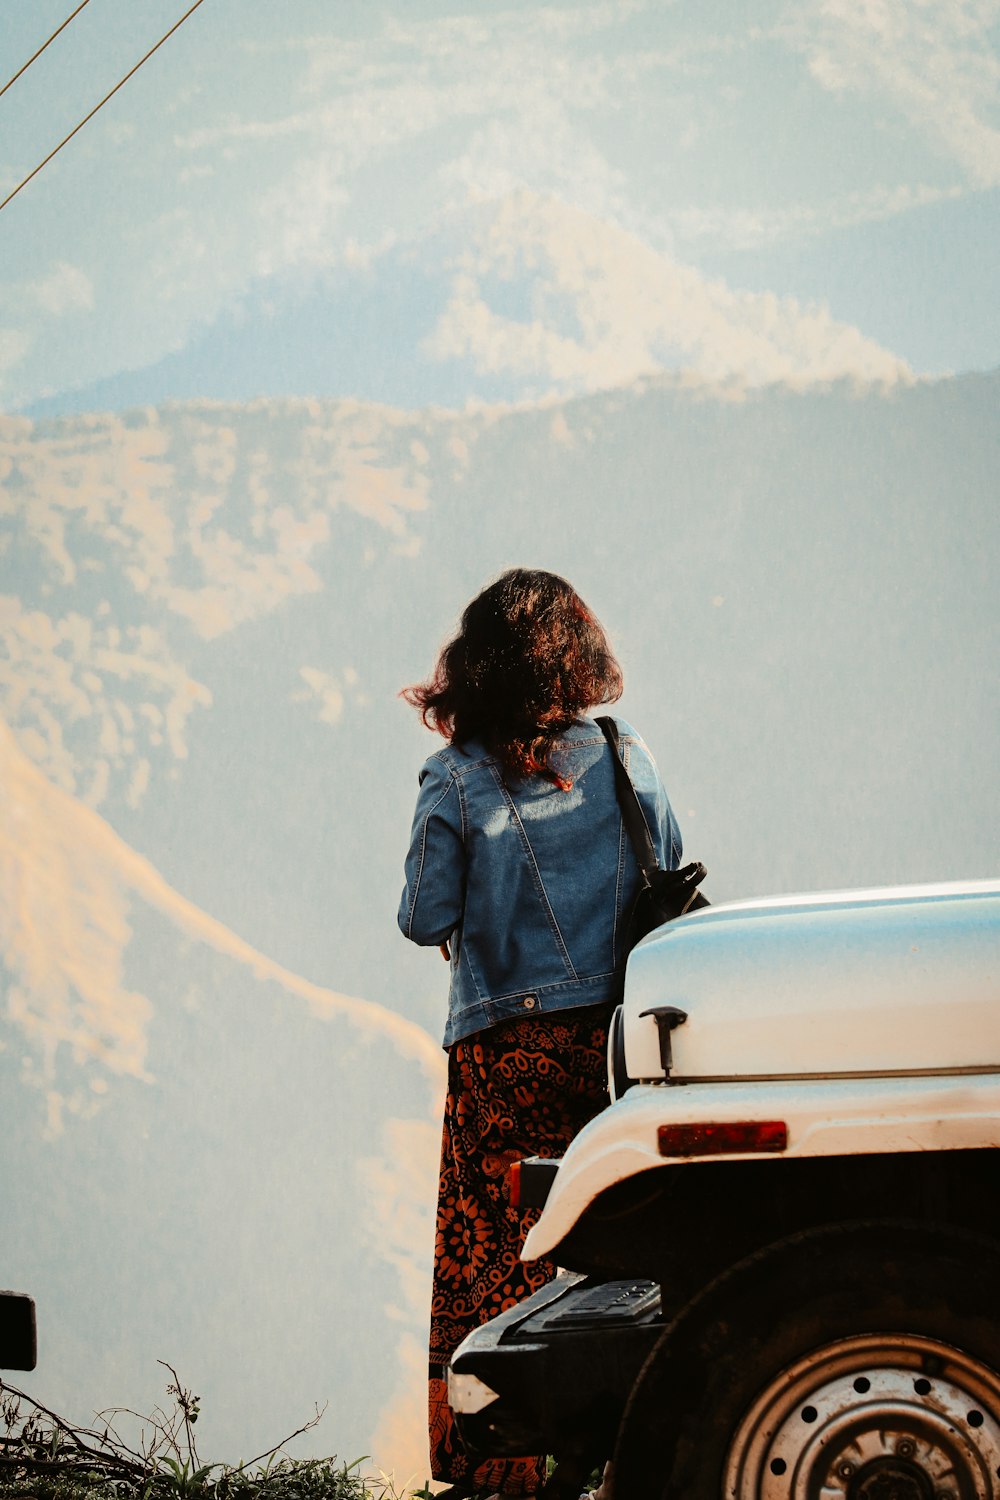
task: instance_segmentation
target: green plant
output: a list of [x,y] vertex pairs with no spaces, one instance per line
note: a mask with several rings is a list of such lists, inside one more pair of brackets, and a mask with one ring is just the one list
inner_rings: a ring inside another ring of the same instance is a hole
[[[122,1407],[98,1414],[99,1428],[79,1428],[20,1390],[0,1383],[0,1500],[404,1500],[386,1476],[364,1476],[360,1471],[364,1457],[345,1464],[334,1456],[318,1459],[294,1459],[284,1452],[286,1444],[321,1421],[322,1409],[293,1433],[252,1460],[237,1465],[200,1462],[194,1432],[200,1411],[200,1398],[184,1388],[172,1366],[164,1365],[172,1378],[166,1389],[173,1404],[146,1417]],[[125,1443],[114,1423],[125,1415],[140,1422],[138,1448]]]

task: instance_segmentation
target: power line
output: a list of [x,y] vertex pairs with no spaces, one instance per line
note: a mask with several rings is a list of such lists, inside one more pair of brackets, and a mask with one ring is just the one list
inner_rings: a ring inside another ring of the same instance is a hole
[[149,50],[59,143],[0,203],[1,212],[12,200],[98,112],[173,34],[204,1],[194,0],[194,2],[180,18]]
[[70,23],[89,2],[89,0],[82,0],[76,8],[8,81],[0,90],[0,98],[13,85]]

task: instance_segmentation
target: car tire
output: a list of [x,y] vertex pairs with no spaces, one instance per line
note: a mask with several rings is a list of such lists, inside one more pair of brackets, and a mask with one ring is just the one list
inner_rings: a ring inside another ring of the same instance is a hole
[[850,1224],[807,1232],[770,1246],[723,1274],[694,1298],[663,1334],[640,1372],[622,1418],[615,1454],[615,1500],[877,1500],[987,1500],[1000,1494],[1000,1243],[911,1221]]

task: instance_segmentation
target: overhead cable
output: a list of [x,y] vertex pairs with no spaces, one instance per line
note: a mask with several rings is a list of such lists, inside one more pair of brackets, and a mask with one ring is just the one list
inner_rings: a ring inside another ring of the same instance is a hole
[[196,0],[179,19],[89,112],[59,143],[0,203],[1,212],[12,200],[98,112],[173,34],[204,1]]
[[74,10],[9,80],[0,89],[0,98],[13,85],[70,23],[89,2],[89,0],[81,0]]

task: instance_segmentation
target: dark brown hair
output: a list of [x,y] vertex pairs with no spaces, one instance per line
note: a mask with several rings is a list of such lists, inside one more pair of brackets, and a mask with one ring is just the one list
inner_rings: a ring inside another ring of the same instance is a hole
[[622,674],[600,623],[567,581],[549,571],[511,568],[483,590],[465,609],[458,634],[443,649],[428,681],[403,689],[402,697],[420,711],[425,724],[460,746],[477,737],[498,758],[505,776],[519,778],[538,773],[566,790],[570,784],[551,763],[556,740],[589,707],[618,700],[622,691]]

